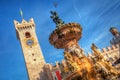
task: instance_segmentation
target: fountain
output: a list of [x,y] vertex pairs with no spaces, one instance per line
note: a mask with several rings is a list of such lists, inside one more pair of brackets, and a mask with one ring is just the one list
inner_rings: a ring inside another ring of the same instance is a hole
[[[58,15],[55,11],[51,11],[52,16],[51,17],[56,25],[56,29],[52,32],[49,38],[50,43],[56,48],[61,49],[59,48],[64,49],[64,57],[67,63],[68,67],[66,71],[65,70],[66,74],[70,74],[67,76],[66,76],[65,80],[96,80],[95,74],[96,74],[95,70],[94,70],[92,62],[89,59],[89,58],[84,55],[84,51],[79,47],[78,42],[82,35],[82,27],[77,23],[69,23],[65,24],[58,16]],[[71,73],[66,73],[69,72]]]

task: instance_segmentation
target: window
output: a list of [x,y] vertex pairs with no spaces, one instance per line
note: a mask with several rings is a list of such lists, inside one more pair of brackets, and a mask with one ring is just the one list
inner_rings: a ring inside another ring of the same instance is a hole
[[28,31],[27,33],[26,31],[25,36],[27,38],[31,37],[31,35]]
[[32,56],[34,56],[34,53],[32,53]]
[[33,60],[36,61],[36,59]]

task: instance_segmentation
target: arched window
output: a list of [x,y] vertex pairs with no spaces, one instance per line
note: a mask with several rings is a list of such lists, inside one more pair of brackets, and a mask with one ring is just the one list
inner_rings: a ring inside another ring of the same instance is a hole
[[26,31],[25,36],[27,38],[31,37],[31,35],[28,31],[27,33]]

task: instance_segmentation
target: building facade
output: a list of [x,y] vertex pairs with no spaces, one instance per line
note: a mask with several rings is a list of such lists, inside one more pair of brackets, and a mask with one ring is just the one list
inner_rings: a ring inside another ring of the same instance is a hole
[[[110,42],[111,44],[112,45],[105,48],[100,49],[102,50],[98,49],[97,49],[99,53],[103,56],[104,60],[103,62],[109,61],[111,65],[115,63],[113,62],[116,62],[119,58],[120,60],[120,32],[117,32],[119,31],[115,28],[111,28],[110,31],[113,36],[113,38]],[[55,74],[55,71],[59,70],[61,74],[61,78],[64,80],[68,80],[70,79],[65,79],[70,76],[72,77],[76,76],[76,79],[74,80],[77,80],[77,73],[76,75],[73,70],[71,70],[68,68],[69,66],[66,61],[67,60],[62,60],[62,62],[61,63],[57,62],[56,61],[56,65],[54,66],[50,64],[48,65],[49,69],[49,73],[53,74],[52,73],[54,72]],[[93,58],[95,58],[94,52],[90,53],[89,53],[87,57],[92,61]],[[113,67],[116,68],[118,70],[120,70],[120,64],[118,64]],[[55,80],[55,77],[53,77],[53,80]],[[58,78],[57,80],[59,80]],[[78,79],[79,80],[79,77]]]
[[[20,42],[22,49],[25,60],[27,70],[29,78],[29,80],[70,80],[79,79],[81,78],[78,73],[80,72],[74,71],[72,67],[70,69],[70,65],[65,61],[67,60],[63,60],[62,63],[56,62],[56,65],[46,64],[45,60],[40,47],[36,34],[35,27],[36,27],[33,19],[31,17],[30,21],[27,21],[23,19],[21,23],[17,22],[19,21],[14,20],[15,27],[16,31],[17,37]],[[109,62],[113,63],[120,58],[120,32],[115,28],[111,28],[110,31],[112,34],[114,38],[109,42],[111,42],[111,46],[108,47],[98,51],[103,56],[105,61],[111,61]],[[78,61],[77,65],[78,64],[83,64],[83,68],[84,67],[84,63],[82,63],[82,59],[86,56],[79,57],[79,53],[78,56],[74,55],[73,55],[76,61]],[[92,62],[92,58],[94,58],[95,57],[94,52],[92,53],[90,53],[84,61],[86,61],[86,60],[91,64],[93,64],[87,59],[88,57],[91,61]],[[120,68],[119,64],[118,66],[115,66],[115,68],[120,69]],[[72,31],[72,30],[71,28],[70,34],[76,33]],[[64,54],[65,59],[67,57],[69,57],[68,56]],[[82,54],[84,54],[84,51],[81,49]],[[77,60],[80,59],[81,59],[81,61]],[[55,46],[59,46],[61,45],[57,45]],[[85,73],[84,71],[83,69],[83,73]],[[75,29],[73,29],[73,30],[77,30]],[[74,67],[77,68],[77,66]],[[73,24],[68,24],[71,25]],[[77,53],[80,51],[76,52]],[[73,63],[74,65],[74,60]],[[76,28],[78,28],[77,26]],[[66,38],[68,38],[67,36]],[[78,38],[77,36],[76,38]],[[79,68],[81,68],[80,66]],[[61,40],[61,37],[60,38]],[[93,65],[94,67],[94,64]]]

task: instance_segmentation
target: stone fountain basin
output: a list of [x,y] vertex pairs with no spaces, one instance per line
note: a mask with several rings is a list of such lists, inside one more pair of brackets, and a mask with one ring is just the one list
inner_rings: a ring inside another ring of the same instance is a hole
[[66,44],[70,41],[75,40],[77,41],[81,38],[82,34],[82,30],[81,26],[77,23],[67,23],[69,24],[64,24],[56,28],[51,34],[49,38],[50,43],[53,45],[55,46],[53,47],[60,48],[64,48]]

